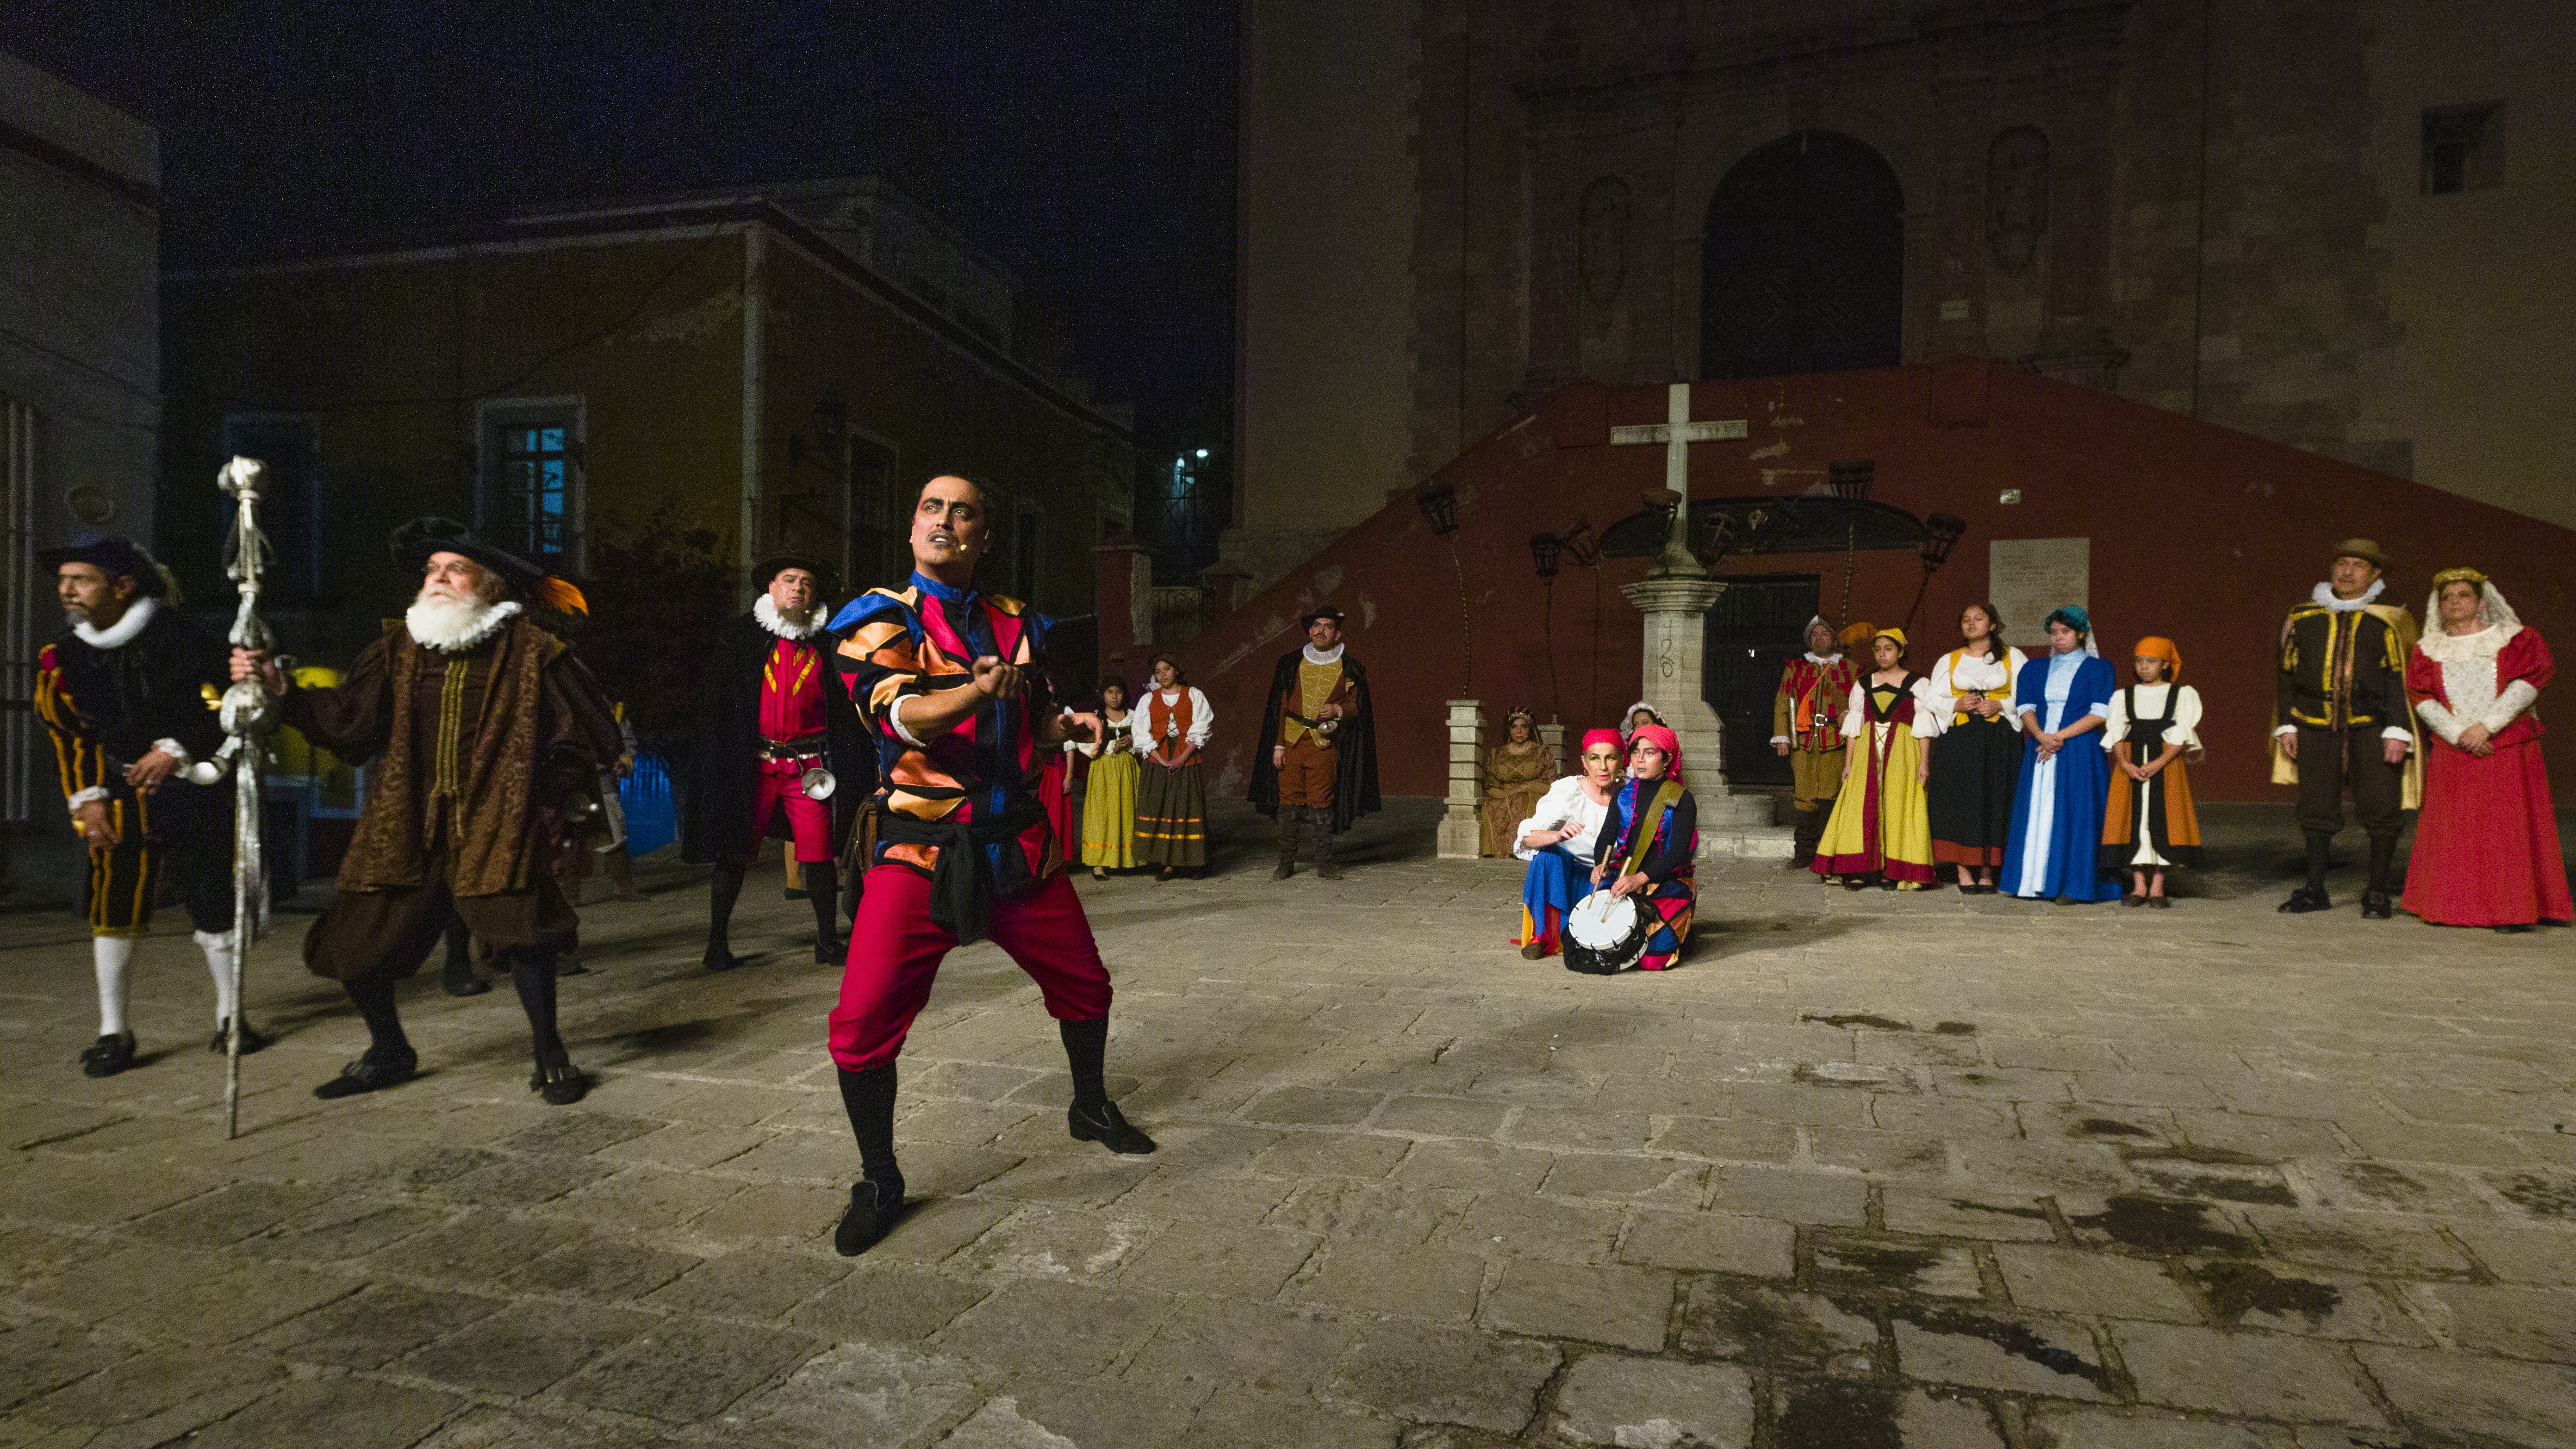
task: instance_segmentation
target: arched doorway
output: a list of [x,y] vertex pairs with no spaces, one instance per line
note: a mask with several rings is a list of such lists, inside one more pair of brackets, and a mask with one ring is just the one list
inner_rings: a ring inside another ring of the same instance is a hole
[[1718,379],[1891,366],[1900,362],[1903,273],[1903,196],[1897,177],[1882,157],[1866,144],[1837,133],[1808,129],[1766,146],[1739,161],[1720,182],[1709,205],[1704,232],[1701,377]]

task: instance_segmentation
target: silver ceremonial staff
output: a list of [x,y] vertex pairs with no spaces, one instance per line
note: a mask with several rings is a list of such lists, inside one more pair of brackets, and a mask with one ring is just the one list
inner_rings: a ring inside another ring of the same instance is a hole
[[[262,933],[267,913],[266,875],[261,843],[267,737],[275,725],[275,707],[263,683],[256,677],[231,683],[221,699],[220,720],[228,738],[213,760],[192,767],[189,778],[204,786],[216,782],[229,764],[235,780],[234,839],[234,911],[231,935],[234,1010],[227,1025],[225,1094],[228,1139],[238,1135],[241,1028],[246,1011],[242,980],[249,947]],[[265,471],[259,461],[235,456],[219,471],[218,486],[238,503],[226,546],[226,574],[235,583],[240,602],[228,638],[232,647],[265,653],[273,648],[273,635],[256,611],[271,547],[258,526],[256,512]]]

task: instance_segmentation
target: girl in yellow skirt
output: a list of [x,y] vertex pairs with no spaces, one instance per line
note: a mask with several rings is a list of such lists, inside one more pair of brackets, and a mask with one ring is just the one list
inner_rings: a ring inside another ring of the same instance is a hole
[[1929,696],[1928,680],[1905,667],[1906,638],[1900,628],[1876,630],[1871,642],[1876,670],[1852,687],[1841,732],[1848,741],[1842,785],[1810,869],[1829,880],[1839,877],[1847,889],[1858,890],[1874,882],[1884,889],[1919,890],[1935,884],[1927,791],[1932,740],[1943,731],[1947,705]]
[[1115,676],[1101,682],[1102,739],[1096,743],[1069,742],[1069,746],[1090,758],[1084,800],[1079,858],[1097,880],[1105,880],[1110,869],[1133,869],[1138,766],[1129,714],[1125,706],[1126,684]]

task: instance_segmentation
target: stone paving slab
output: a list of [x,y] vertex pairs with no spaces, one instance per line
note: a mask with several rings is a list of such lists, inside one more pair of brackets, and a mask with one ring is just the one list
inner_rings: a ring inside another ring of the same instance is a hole
[[1165,1150],[1122,1160],[1065,1137],[1061,1048],[1028,980],[989,946],[956,954],[905,1050],[898,1131],[915,1206],[886,1243],[854,1263],[828,1245],[856,1165],[819,1035],[837,976],[802,959],[802,909],[756,877],[736,934],[754,965],[712,978],[694,968],[702,886],[684,870],[646,863],[647,901],[585,910],[586,974],[563,983],[566,1035],[598,1086],[570,1110],[533,1101],[509,993],[455,1002],[425,979],[405,991],[426,1074],[397,1092],[328,1105],[309,1095],[363,1040],[341,997],[294,968],[298,913],[252,958],[253,1009],[281,1038],[245,1065],[244,1136],[224,1142],[201,987],[181,931],[145,941],[134,1009],[148,1063],[102,1082],[77,1075],[92,1005],[80,941],[54,919],[0,918],[0,1288],[0,1444],[165,1444],[927,1446],[1807,1449],[2540,1449],[2576,1437],[2576,942],[2272,912],[2296,851],[2283,812],[2209,806],[2217,859],[2168,913],[1830,890],[1760,862],[1706,865],[1699,933],[1680,971],[1598,980],[1507,948],[1512,868],[1428,859],[1429,806],[1401,801],[1355,836],[1344,881],[1275,883],[1240,811],[1206,880],[1079,882],[1117,980],[1111,1088]]

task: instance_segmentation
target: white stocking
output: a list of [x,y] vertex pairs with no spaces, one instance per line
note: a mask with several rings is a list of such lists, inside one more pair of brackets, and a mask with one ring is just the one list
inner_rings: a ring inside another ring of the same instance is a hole
[[230,934],[201,931],[194,932],[194,939],[203,951],[216,988],[216,1023],[220,1027],[230,1020],[235,1011],[233,959]]
[[128,969],[135,947],[134,938],[121,936],[93,936],[94,965],[100,1006],[100,1036],[111,1036],[126,1033],[126,998]]

